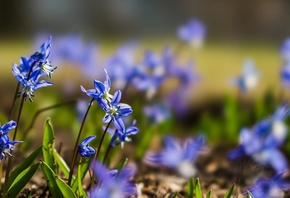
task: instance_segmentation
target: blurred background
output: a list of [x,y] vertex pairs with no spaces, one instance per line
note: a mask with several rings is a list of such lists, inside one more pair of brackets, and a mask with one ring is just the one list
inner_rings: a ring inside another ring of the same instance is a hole
[[[176,32],[178,28],[193,18],[202,21],[206,28],[204,45],[198,49],[194,49],[186,45],[179,56],[182,62],[193,61],[195,70],[200,77],[200,81],[188,91],[192,94],[189,102],[196,111],[188,115],[202,117],[199,111],[203,112],[203,108],[213,108],[218,117],[224,110],[221,104],[225,100],[232,111],[228,114],[228,119],[241,110],[235,106],[234,99],[240,98],[251,101],[257,98],[266,101],[256,108],[255,117],[250,121],[242,121],[237,124],[233,124],[226,130],[235,131],[235,139],[241,125],[252,123],[266,115],[270,115],[277,106],[265,95],[270,93],[283,98],[288,95],[288,90],[283,87],[279,76],[283,61],[280,55],[280,47],[284,40],[290,36],[290,2],[285,0],[239,0],[235,1],[227,0],[213,1],[209,0],[167,1],[136,1],[132,0],[114,1],[78,1],[34,0],[20,1],[12,0],[10,1],[0,1],[0,81],[2,107],[5,111],[9,111],[11,100],[13,94],[1,90],[14,90],[15,84],[6,82],[15,82],[11,69],[12,62],[19,64],[19,57],[31,55],[46,40],[49,35],[53,35],[52,44],[52,55],[59,46],[60,40],[68,35],[76,35],[82,44],[68,46],[74,50],[81,50],[80,46],[92,45],[94,55],[90,66],[96,68],[92,76],[84,75],[79,72],[80,68],[70,66],[73,64],[62,63],[57,64],[58,68],[53,77],[55,84],[54,88],[39,90],[36,94],[36,98],[41,98],[42,106],[46,104],[53,104],[60,98],[52,94],[49,99],[41,94],[56,89],[67,98],[85,95],[79,90],[79,85],[83,85],[88,88],[92,88],[92,79],[105,78],[102,69],[106,64],[106,59],[115,53],[119,46],[129,41],[133,41],[139,44],[136,61],[141,62],[144,51],[149,50],[161,54],[166,45],[176,50],[181,43]],[[232,77],[236,77],[241,74],[244,63],[247,58],[251,58],[260,74],[260,78],[257,87],[246,94],[241,94],[237,86],[231,86],[229,82]],[[200,129],[206,129],[207,123],[206,117],[196,128]],[[213,134],[222,128],[212,124]],[[271,108],[263,111],[263,107],[270,104]],[[251,109],[245,116],[252,115]]]
[[0,33],[2,37],[13,36],[21,37],[25,36],[30,37],[40,32],[48,32],[52,34],[63,34],[75,32],[93,38],[99,37],[138,38],[146,36],[153,37],[175,37],[176,27],[193,17],[200,18],[206,25],[208,30],[207,39],[240,40],[249,39],[273,43],[280,42],[289,35],[290,31],[289,23],[290,11],[290,5],[289,1],[283,0],[266,0],[262,1],[256,0],[240,0],[234,1],[226,0],[216,1],[206,0],[200,1],[196,0],[186,1],[136,1],[132,0],[116,1],[89,1],[83,2],[73,1],[61,1],[53,0],[49,1],[41,0],[29,0],[24,2],[14,1],[1,1],[0,6]]
[[264,92],[268,86],[279,84],[277,68],[282,64],[279,55],[279,47],[285,38],[290,35],[290,26],[288,20],[290,16],[290,2],[285,0],[267,0],[263,1],[241,0],[236,1],[224,0],[216,2],[208,0],[198,1],[136,1],[132,0],[116,1],[88,1],[84,2],[70,1],[43,1],[29,0],[24,2],[14,1],[0,1],[0,47],[1,57],[0,62],[2,70],[10,68],[12,62],[17,62],[20,56],[28,55],[33,49],[37,49],[35,40],[40,34],[51,35],[55,38],[71,34],[76,34],[86,41],[100,45],[101,51],[108,55],[113,52],[120,43],[134,39],[145,45],[144,49],[152,49],[159,53],[165,45],[175,45],[178,41],[177,28],[192,18],[196,18],[202,21],[206,27],[205,47],[197,51],[187,49],[183,56],[187,59],[191,58],[195,61],[197,70],[203,78],[202,88],[195,88],[203,91],[199,95],[217,94],[228,89],[227,78],[231,75],[237,75],[241,72],[241,68],[245,58],[252,58],[258,68],[263,69],[260,86],[256,93]]

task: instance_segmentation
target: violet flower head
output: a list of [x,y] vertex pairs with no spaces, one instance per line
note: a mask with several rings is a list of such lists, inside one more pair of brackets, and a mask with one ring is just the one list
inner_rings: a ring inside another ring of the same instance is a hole
[[143,109],[143,113],[144,111],[145,115],[149,117],[153,122],[154,123],[158,124],[163,122],[170,117],[170,112],[167,106],[166,105],[158,104],[154,104],[156,105],[146,106]]
[[[39,72],[38,70],[35,70],[30,73],[29,76],[27,76],[23,75],[23,74],[17,65],[14,65],[12,69],[12,73],[22,86],[22,88],[20,92],[18,93],[18,97],[21,95],[23,95],[26,101],[27,97],[32,103],[32,97],[34,96],[33,92],[42,87],[50,86],[54,84],[52,82],[48,82],[44,80],[38,81],[39,77],[40,77]],[[29,64],[26,60],[27,59],[23,58],[23,63],[24,65]]]
[[14,129],[16,127],[17,123],[14,121],[10,121],[8,122],[2,126],[0,126],[0,136],[5,135],[10,131]]
[[284,86],[288,89],[290,89],[290,61],[288,62],[281,68],[280,73],[280,78],[283,85]]
[[95,149],[89,146],[88,144],[97,137],[95,136],[90,136],[86,138],[85,138],[78,147],[78,151],[81,156],[86,157],[90,157],[90,156],[95,154]]
[[282,177],[283,173],[279,173],[271,178],[259,178],[255,183],[249,190],[249,191],[254,198],[273,198],[284,197],[284,192],[282,191],[289,190],[290,188],[290,183],[283,180]]
[[205,26],[200,20],[196,19],[192,19],[184,25],[178,28],[178,35],[180,39],[184,42],[188,43],[192,46],[196,48],[200,48],[202,46],[206,32],[206,30]]
[[282,44],[280,48],[280,50],[281,56],[284,61],[286,64],[290,62],[290,38],[287,38]]
[[230,83],[237,85],[241,91],[246,92],[255,88],[258,84],[259,76],[260,76],[259,72],[255,67],[253,60],[249,59],[246,59],[243,66],[243,71],[241,75],[241,76],[231,79]]
[[122,103],[120,103],[121,98],[121,94],[122,95],[120,90],[116,91],[111,101],[108,102],[102,101],[100,104],[101,107],[106,113],[103,119],[103,123],[108,123],[112,120],[115,126],[120,129],[123,128],[124,128],[124,124],[121,118],[129,115],[133,112],[132,108],[128,104]]
[[247,129],[243,129],[240,133],[240,142],[241,142],[239,146],[228,154],[228,158],[232,160],[242,157],[247,156],[251,157],[254,161],[263,166],[270,166],[278,173],[286,171],[288,168],[287,162],[285,158],[282,153],[281,153],[277,147],[277,144],[269,144],[267,138],[268,137],[264,138],[260,136],[254,131]]
[[137,73],[135,76],[132,81],[134,87],[135,87],[140,90],[145,91],[146,91],[146,97],[150,99],[156,94],[157,90],[165,79],[167,74],[166,73],[165,65],[161,57],[153,52],[151,51],[146,51],[144,54],[144,60],[139,64]]
[[105,64],[107,69],[110,74],[111,79],[114,84],[116,89],[118,89],[123,90],[128,83],[131,83],[131,80],[138,74],[137,69],[135,61],[136,49],[137,49],[136,44],[136,43],[131,41],[131,42],[125,44],[120,46],[116,51],[115,54],[108,59]]
[[125,167],[119,174],[117,170],[112,170],[110,171],[100,163],[99,162],[95,162],[92,166],[96,177],[100,180],[100,185],[95,188],[91,190],[90,195],[89,197],[94,198],[119,198],[132,196],[137,194],[137,190],[135,185],[134,183],[130,181],[130,179],[133,175],[135,171],[133,167],[128,167],[130,166]]
[[42,76],[45,75],[51,78],[53,72],[57,67],[52,65],[49,59],[48,59],[50,56],[50,52],[52,36],[50,36],[45,43],[42,44],[40,48],[36,53],[32,55],[28,61],[29,63],[33,65],[36,63],[36,70],[38,70],[40,75]]
[[197,157],[200,152],[205,149],[205,140],[204,136],[199,136],[196,138],[190,138],[182,145],[178,142],[174,138],[170,136],[166,136],[164,140],[164,148],[161,152],[155,153],[150,152],[146,154],[144,159],[147,164],[155,166],[162,165],[171,168],[175,169],[180,175],[186,178],[189,178],[195,175],[195,169],[193,164]]
[[9,152],[14,149],[14,145],[17,143],[21,143],[23,141],[14,140],[16,141],[11,141],[7,133],[12,130],[16,127],[16,122],[14,121],[9,121],[9,122],[0,127],[0,153],[1,153],[0,157],[0,161],[1,163],[2,159],[5,159],[9,157],[12,157],[12,154]]
[[131,140],[131,138],[129,136],[137,134],[139,131],[139,130],[136,126],[135,128],[136,120],[133,120],[132,124],[127,128],[123,127],[124,128],[117,128],[114,130],[109,128],[107,132],[108,132],[113,135],[110,142],[111,147],[114,147],[120,144],[121,144],[121,148],[123,148],[125,142],[130,142]]
[[112,99],[112,96],[113,95],[109,94],[111,83],[111,82],[106,70],[104,68],[104,70],[106,74],[106,81],[105,79],[104,83],[100,82],[101,81],[94,80],[94,89],[86,90],[84,87],[80,86],[82,91],[87,94],[87,95],[91,97],[99,103],[103,100],[104,100],[108,101]]

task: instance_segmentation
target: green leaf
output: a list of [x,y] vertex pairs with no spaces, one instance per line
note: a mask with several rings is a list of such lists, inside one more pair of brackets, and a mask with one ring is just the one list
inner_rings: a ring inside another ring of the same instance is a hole
[[193,178],[190,178],[188,182],[186,187],[187,189],[187,194],[190,196],[188,197],[193,197],[194,193],[194,185]]
[[175,192],[173,196],[171,197],[174,198],[178,198],[179,192]]
[[51,193],[52,193],[52,196],[55,197],[59,198],[63,197],[62,194],[62,193],[59,188],[56,182],[55,175],[54,171],[43,161],[42,160],[41,166],[40,164],[43,173],[47,182],[49,188]]
[[74,198],[74,197],[76,198],[76,196],[72,189],[61,179],[57,176],[55,176],[55,180],[64,198],[65,197],[70,198]]
[[43,142],[42,146],[44,162],[54,171],[54,174],[56,171],[56,167],[53,159],[54,141],[54,132],[51,124],[49,119],[47,119],[45,123],[44,130],[43,138]]
[[227,192],[224,197],[225,198],[230,198],[232,194],[235,187],[235,184],[232,185],[232,186]]
[[86,198],[87,198],[87,197],[86,193],[82,187],[81,171],[81,164],[78,165],[78,170],[77,179],[78,187],[79,197]]
[[206,198],[211,198],[212,190],[210,190],[207,195]]
[[[82,181],[90,167],[92,160],[93,162],[94,156],[93,154],[92,156],[91,156],[82,164],[80,173],[81,177],[81,181]],[[72,184],[72,188],[74,191],[77,190],[77,186],[78,186],[76,178],[75,180],[73,180]]]
[[18,175],[13,182],[7,192],[6,196],[9,197],[16,197],[26,184],[29,182],[31,178],[35,173],[39,167],[40,163],[35,163],[37,164],[31,165],[31,166],[27,168]]
[[9,177],[8,184],[8,189],[10,186],[17,176],[31,165],[39,155],[41,153],[42,149],[41,145],[38,149],[37,149],[31,154],[15,168],[11,173]]
[[126,165],[128,161],[128,158],[126,158],[126,159],[119,163],[116,167],[116,168],[118,171],[118,176],[120,174]]
[[203,198],[202,195],[201,186],[200,185],[199,178],[196,179],[195,188],[195,194],[196,198]]
[[63,173],[68,180],[70,170],[68,166],[64,160],[58,153],[55,148],[53,151],[53,155],[56,162],[60,169]]

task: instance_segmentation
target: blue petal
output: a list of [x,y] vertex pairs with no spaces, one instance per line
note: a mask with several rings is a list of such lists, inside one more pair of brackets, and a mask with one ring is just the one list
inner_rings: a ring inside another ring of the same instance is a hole
[[110,115],[106,113],[103,119],[102,120],[103,123],[109,123],[111,119],[112,119]]
[[95,80],[94,82],[94,86],[98,93],[99,94],[104,94],[106,90],[104,84],[102,82],[98,81]]
[[96,138],[96,136],[90,136],[86,138],[82,141],[82,143],[80,144],[84,145],[88,145],[92,140]]
[[1,127],[1,131],[4,133],[6,133],[10,131],[16,127],[17,123],[14,121],[10,121],[8,122]]
[[117,106],[119,103],[121,99],[122,94],[120,90],[119,90],[115,92],[112,100],[111,103],[112,106]]

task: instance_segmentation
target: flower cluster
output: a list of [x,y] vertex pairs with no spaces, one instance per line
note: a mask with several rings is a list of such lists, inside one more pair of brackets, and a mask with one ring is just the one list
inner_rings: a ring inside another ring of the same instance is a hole
[[78,151],[82,157],[90,157],[90,156],[95,154],[95,150],[92,147],[88,146],[89,143],[97,137],[95,136],[90,136],[86,138],[85,138],[78,147]]
[[51,65],[50,61],[49,61],[51,42],[52,37],[50,36],[46,42],[41,46],[39,50],[32,55],[27,59],[23,57],[21,57],[20,65],[19,66],[14,63],[13,64],[12,72],[16,79],[18,80],[22,87],[22,90],[20,91],[18,96],[23,95],[26,100],[28,98],[32,102],[33,92],[36,90],[42,87],[53,85],[53,83],[52,82],[48,82],[44,80],[39,81],[39,78],[46,75],[46,76],[51,77],[56,67]]
[[10,156],[10,157],[12,156],[10,152],[10,151],[14,149],[14,145],[17,143],[21,143],[23,141],[19,141],[15,140],[16,141],[11,141],[7,133],[12,130],[16,127],[16,122],[14,121],[9,121],[9,122],[0,127],[0,147],[1,156],[0,157],[0,162],[3,160],[1,159],[5,159]]
[[267,178],[259,178],[255,183],[250,189],[248,192],[255,198],[267,198],[280,197],[284,197],[284,190],[289,190],[290,188],[290,183],[283,180],[282,179],[283,172],[278,174],[269,179]]
[[283,154],[279,151],[279,147],[284,143],[287,133],[287,128],[283,121],[289,114],[289,108],[283,105],[279,107],[271,118],[263,120],[258,123],[251,129],[245,128],[241,130],[240,135],[240,141],[241,143],[239,147],[229,153],[228,157],[231,159],[239,158],[245,156],[249,156],[253,158],[258,164],[266,166],[270,165],[274,168],[277,173],[285,172],[288,168],[287,162]]
[[260,74],[259,73],[255,67],[252,59],[246,59],[243,66],[243,71],[241,76],[231,79],[231,83],[236,84],[234,85],[238,86],[241,91],[246,92],[253,89],[257,86]]
[[186,178],[189,178],[195,175],[196,172],[193,163],[196,159],[198,155],[201,151],[205,149],[205,140],[204,136],[198,136],[197,138],[193,138],[187,139],[183,146],[176,140],[170,136],[166,136],[164,140],[164,149],[160,152],[156,153],[150,152],[146,154],[144,159],[147,164],[155,166],[162,165],[171,168],[175,169],[180,175]]
[[282,83],[285,87],[289,89],[290,87],[290,38],[287,38],[282,45],[280,49],[281,56],[283,60],[283,66],[280,71],[280,76]]
[[125,142],[130,142],[131,140],[131,138],[127,136],[136,135],[139,131],[139,130],[136,126],[135,128],[136,120],[133,120],[132,124],[126,129],[125,127],[121,126],[116,127],[116,129],[114,130],[110,128],[109,128],[107,132],[113,135],[110,142],[111,147],[115,147],[117,145],[121,144],[121,148],[123,148]]
[[116,198],[133,196],[137,194],[137,190],[135,184],[132,182],[130,182],[130,178],[133,176],[134,172],[134,168],[132,167],[124,167],[122,171],[114,170],[109,170],[104,166],[100,163],[96,161],[92,165],[95,175],[99,181],[100,185],[90,191],[90,197],[105,197]]
[[184,25],[181,26],[178,30],[178,35],[180,39],[184,42],[188,43],[194,47],[197,48],[201,47],[203,43],[206,31],[204,24],[199,20],[197,19],[192,19]]
[[106,75],[106,79],[104,83],[101,82],[96,80],[94,81],[94,85],[95,89],[86,90],[86,89],[81,86],[81,90],[98,102],[98,103],[101,108],[106,114],[103,119],[103,123],[107,123],[111,121],[118,127],[119,126],[124,126],[124,124],[121,118],[129,115],[133,112],[132,108],[128,105],[123,103],[120,103],[121,97],[121,91],[119,90],[115,92],[113,96],[109,93],[111,84],[111,83],[110,79],[105,69]]

